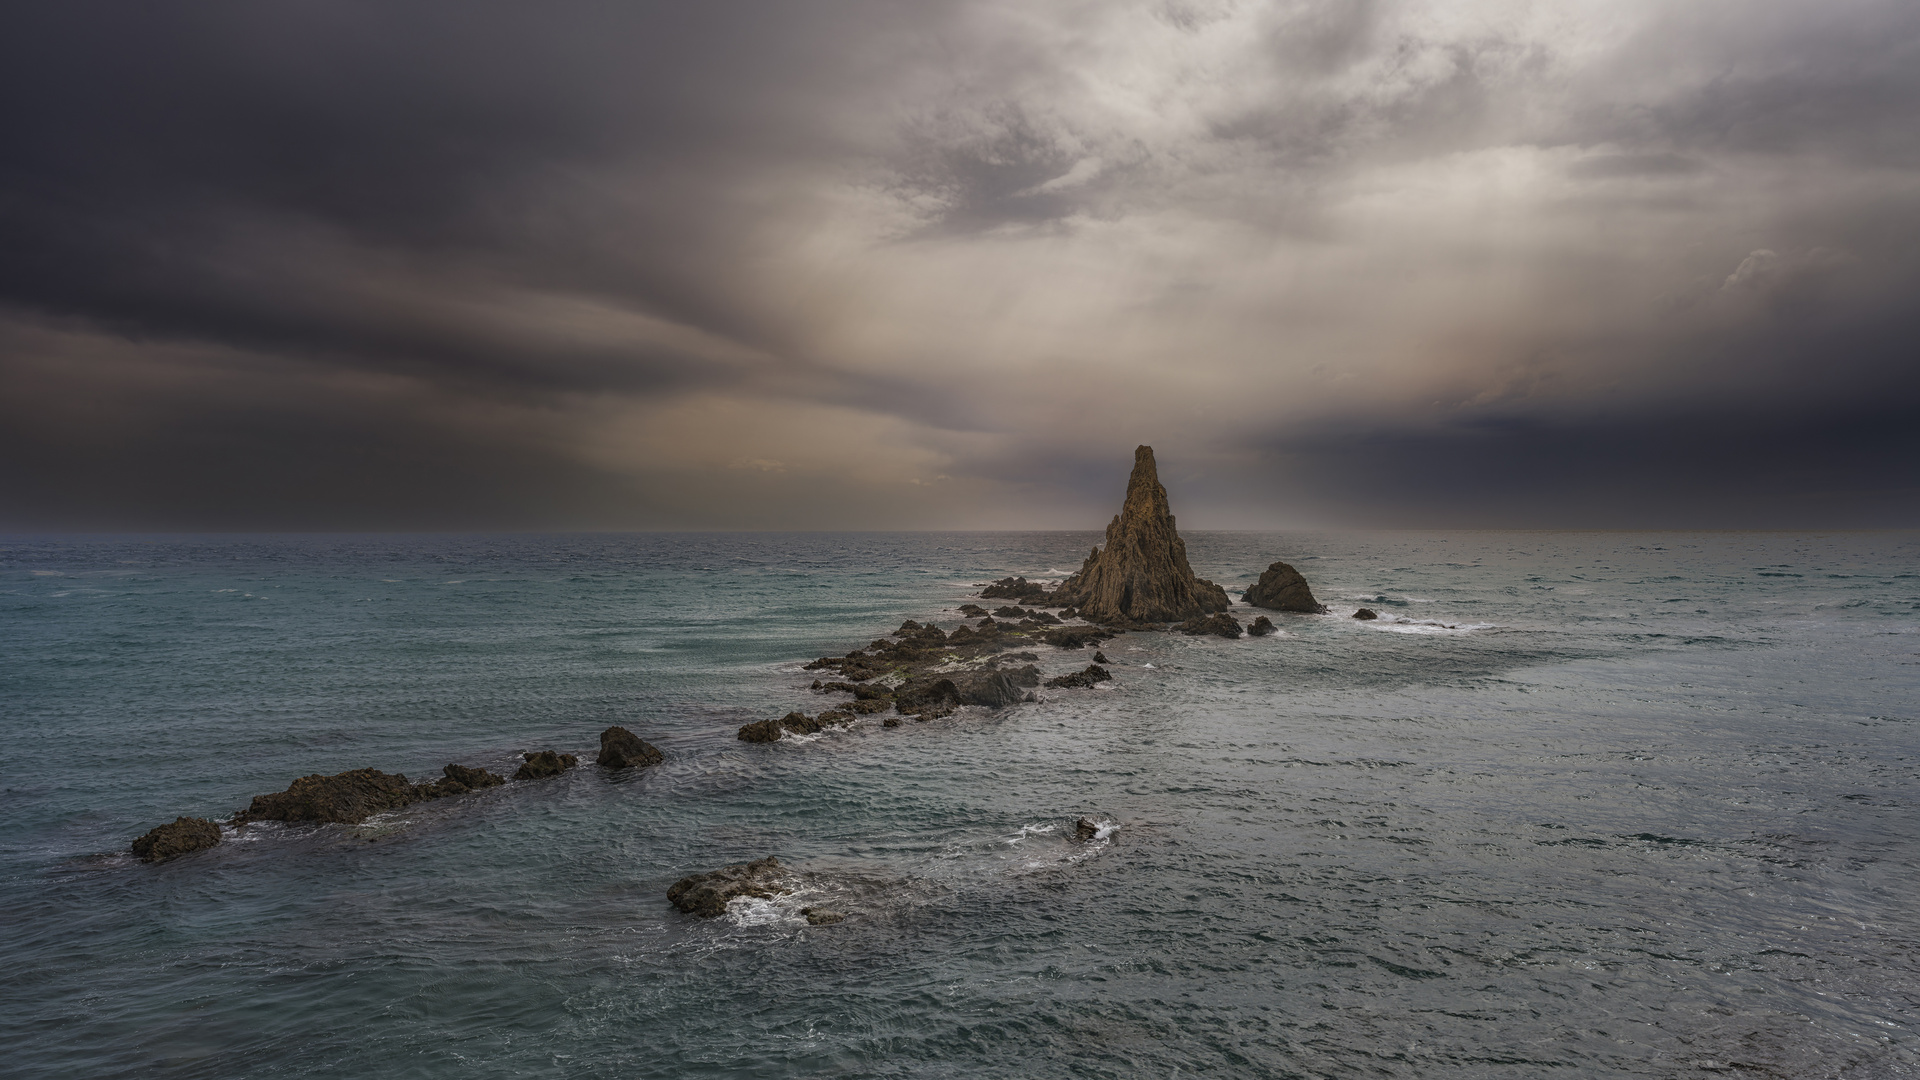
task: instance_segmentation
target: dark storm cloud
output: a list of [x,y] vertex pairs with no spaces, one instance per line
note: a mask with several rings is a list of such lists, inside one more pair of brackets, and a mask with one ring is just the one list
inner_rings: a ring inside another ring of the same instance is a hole
[[1892,523],[1920,465],[1894,417],[1917,408],[1915,295],[1920,295],[1920,8],[1896,2],[1528,4],[1185,0],[1139,3],[942,3],[44,5],[8,14],[0,51],[0,524],[322,527],[1079,525],[1097,522],[1134,443],[1152,441],[1187,491],[1182,520],[1246,525],[1394,518],[1382,505],[1453,523]]

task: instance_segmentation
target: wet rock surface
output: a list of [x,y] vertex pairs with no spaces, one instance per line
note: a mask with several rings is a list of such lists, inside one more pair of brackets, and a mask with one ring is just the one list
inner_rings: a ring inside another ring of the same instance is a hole
[[622,726],[614,725],[603,731],[600,737],[600,748],[596,761],[599,765],[612,768],[624,768],[657,765],[665,759],[663,753]]
[[1079,842],[1091,842],[1098,837],[1099,825],[1087,817],[1080,817],[1074,824],[1073,839]]
[[1118,625],[1185,620],[1228,609],[1230,602],[1223,588],[1192,573],[1183,539],[1179,538],[1164,487],[1160,484],[1151,446],[1138,446],[1122,512],[1107,527],[1105,549],[1095,548],[1079,571],[1065,581],[1049,598],[1051,605],[1075,607],[1083,619]]
[[1045,685],[1051,688],[1090,688],[1099,682],[1110,681],[1112,676],[1106,669],[1096,665],[1090,665],[1084,670],[1046,680]]
[[1256,618],[1252,623],[1248,625],[1246,631],[1249,636],[1256,637],[1266,636],[1275,633],[1277,629],[1268,616],[1263,615]]
[[530,752],[523,755],[523,764],[516,770],[513,779],[518,780],[546,779],[559,775],[579,764],[576,755],[558,753],[550,749],[537,752]]
[[219,827],[214,821],[193,817],[178,817],[174,822],[156,827],[132,842],[131,852],[146,862],[161,862],[186,854],[218,845],[222,841]]
[[1276,561],[1267,568],[1255,584],[1243,593],[1243,600],[1254,606],[1274,610],[1316,614],[1325,614],[1327,609],[1315,599],[1305,578],[1293,567],[1286,563]]
[[443,766],[443,778],[432,783],[427,797],[436,798],[464,794],[481,789],[505,784],[505,779],[483,769],[453,764]]
[[247,809],[235,817],[235,823],[264,820],[304,822],[359,823],[374,814],[401,808],[431,796],[424,785],[415,786],[402,774],[387,774],[369,767],[329,776],[316,773],[296,780],[284,791],[254,797]]
[[668,889],[667,898],[678,910],[705,918],[714,918],[724,913],[729,902],[737,897],[773,898],[789,890],[782,888],[789,876],[776,857],[770,856],[761,860],[727,866],[711,872],[685,876]]
[[834,924],[843,921],[846,917],[845,913],[814,907],[802,908],[801,913],[810,925],[818,926]]
[[1210,635],[1237,640],[1242,634],[1242,626],[1231,616],[1223,612],[1198,618],[1190,619],[1180,625],[1178,630],[1190,636],[1203,636]]

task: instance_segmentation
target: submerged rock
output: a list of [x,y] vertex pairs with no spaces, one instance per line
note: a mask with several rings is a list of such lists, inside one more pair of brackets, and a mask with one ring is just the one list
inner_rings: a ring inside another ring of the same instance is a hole
[[1090,665],[1082,671],[1046,680],[1045,685],[1052,688],[1089,688],[1099,682],[1111,680],[1112,676],[1107,670],[1097,665]]
[[1208,616],[1190,619],[1180,625],[1179,629],[1184,633],[1191,636],[1213,635],[1231,639],[1238,639],[1242,633],[1242,626],[1228,614],[1220,612]]
[[253,797],[248,808],[235,818],[236,823],[258,820],[357,823],[376,813],[397,809],[431,796],[426,785],[412,785],[403,774],[387,774],[370,767],[329,776],[314,774],[295,780],[286,791]]
[[596,760],[597,764],[613,768],[659,765],[664,759],[664,754],[655,747],[639,738],[624,727],[615,725],[602,732],[600,739],[600,750]]
[[1371,609],[1363,607],[1357,610],[1352,617],[1356,619],[1365,620],[1374,620],[1379,618],[1378,613]]
[[706,918],[717,917],[725,912],[728,902],[742,896],[771,899],[786,891],[779,888],[787,874],[775,856],[760,860],[727,866],[712,872],[685,876],[668,889],[667,899],[680,911]]
[[1082,817],[1075,822],[1073,839],[1080,842],[1089,842],[1094,840],[1098,837],[1099,825],[1088,818]]
[[847,916],[843,913],[815,907],[802,908],[801,913],[810,925],[829,925],[843,921]]
[[1249,636],[1258,637],[1270,635],[1276,632],[1276,627],[1268,617],[1263,615],[1258,617],[1248,626],[1246,631]]
[[1268,609],[1316,614],[1325,614],[1327,609],[1315,599],[1305,578],[1293,567],[1283,562],[1274,562],[1262,574],[1258,581],[1243,594],[1243,600],[1254,606]]
[[219,826],[211,820],[182,816],[172,823],[156,827],[132,842],[131,852],[146,862],[160,862],[186,854],[218,845],[222,841]]
[[1077,608],[1082,619],[1123,625],[1184,620],[1226,610],[1231,604],[1222,587],[1195,576],[1189,564],[1184,543],[1178,535],[1164,488],[1159,482],[1152,448],[1138,446],[1123,508],[1106,529],[1106,549],[1095,548],[1081,568],[1052,594],[1053,603]]
[[559,775],[578,764],[578,759],[575,755],[558,753],[549,749],[541,751],[523,754],[523,764],[516,770],[513,779],[518,780],[546,779]]

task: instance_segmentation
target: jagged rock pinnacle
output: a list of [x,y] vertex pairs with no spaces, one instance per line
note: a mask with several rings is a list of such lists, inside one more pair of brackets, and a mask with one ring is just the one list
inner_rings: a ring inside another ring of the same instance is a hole
[[1139,445],[1123,508],[1107,528],[1105,550],[1095,548],[1079,571],[1060,586],[1054,595],[1056,602],[1077,607],[1085,619],[1102,622],[1169,622],[1226,610],[1231,604],[1222,587],[1193,575],[1184,544],[1177,532],[1164,487],[1159,482],[1152,447]]

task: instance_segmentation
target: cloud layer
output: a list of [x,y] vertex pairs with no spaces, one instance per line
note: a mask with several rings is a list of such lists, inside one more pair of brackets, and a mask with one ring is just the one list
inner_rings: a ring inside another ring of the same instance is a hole
[[1902,2],[1412,3],[1375,2],[506,4],[42,5],[0,41],[0,527],[856,528],[1092,526],[1112,511],[1134,443],[1155,444],[1184,524],[1243,527],[1325,524],[1800,526],[1920,525],[1920,125],[1920,9]]

